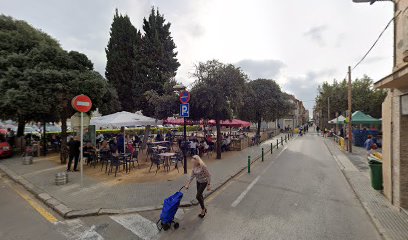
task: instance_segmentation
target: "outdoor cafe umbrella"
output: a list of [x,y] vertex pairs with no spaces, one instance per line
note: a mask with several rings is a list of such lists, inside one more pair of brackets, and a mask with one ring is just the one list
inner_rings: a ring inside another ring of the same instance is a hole
[[343,123],[345,119],[346,118],[342,115],[341,115],[339,116],[337,117],[339,118],[335,118],[327,122],[330,124]]
[[[105,128],[118,128],[123,127],[142,126],[155,125],[160,124],[163,122],[152,118],[145,116],[140,112],[132,113],[124,111],[116,113],[95,118],[91,119],[90,124],[96,126],[96,128],[104,127]],[[125,133],[123,133],[124,137],[125,140]],[[124,152],[125,150],[125,143],[124,145]]]
[[163,122],[143,115],[139,112],[135,113],[125,112],[127,111],[121,111],[123,112],[119,112],[112,114],[99,117],[93,118],[89,124],[94,125],[98,128],[102,127],[107,128],[118,128],[126,126],[130,127],[135,126],[140,126],[155,125],[160,124]]
[[[175,125],[179,125],[183,126],[184,124],[184,119],[182,118],[168,118],[163,121],[163,124]],[[186,125],[194,125],[194,122],[190,120],[185,119],[187,120],[185,121]]]

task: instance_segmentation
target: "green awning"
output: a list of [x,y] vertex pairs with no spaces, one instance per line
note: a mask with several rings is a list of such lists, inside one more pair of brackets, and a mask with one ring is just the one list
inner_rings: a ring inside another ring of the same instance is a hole
[[380,125],[382,124],[382,120],[374,118],[360,111],[357,111],[352,114],[352,124],[369,124]]

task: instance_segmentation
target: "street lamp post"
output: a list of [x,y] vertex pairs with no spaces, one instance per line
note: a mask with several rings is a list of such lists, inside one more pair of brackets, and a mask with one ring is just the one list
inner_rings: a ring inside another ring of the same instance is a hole
[[[187,142],[186,135],[186,119],[187,118],[183,117],[183,122],[184,128],[182,149],[184,161],[183,167],[184,169],[184,174],[187,174],[187,164],[186,147],[186,140]],[[179,93],[180,93],[187,88],[185,86],[181,84],[176,84],[178,85],[173,86],[173,89]]]

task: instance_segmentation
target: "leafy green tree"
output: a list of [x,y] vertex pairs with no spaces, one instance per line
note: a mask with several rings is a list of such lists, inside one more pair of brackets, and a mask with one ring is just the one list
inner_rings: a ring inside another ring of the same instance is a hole
[[[317,88],[319,93],[316,99],[315,111],[321,112],[321,127],[326,126],[328,121],[334,118],[336,112],[345,116],[348,108],[348,84],[346,80],[339,82],[334,79],[332,83],[325,82]],[[381,118],[381,111],[382,103],[386,96],[386,92],[383,90],[373,88],[373,80],[366,75],[362,77],[364,78],[356,79],[352,82],[352,108],[353,112],[358,110],[377,118]],[[328,116],[328,106],[330,103],[330,116]]]
[[141,57],[141,50],[142,40],[141,33],[132,24],[128,16],[119,14],[117,8],[116,10],[111,27],[110,38],[106,51],[107,61],[105,75],[108,80],[116,89],[122,110],[133,112],[139,110],[140,110],[143,96],[142,85],[144,77],[142,71],[141,62],[144,61]]
[[194,74],[196,80],[191,90],[191,98],[190,105],[191,117],[196,120],[203,119],[213,119],[216,121],[217,135],[217,159],[221,159],[221,128],[220,121],[234,118],[233,117],[233,113],[238,113],[238,111],[243,105],[244,92],[246,91],[246,86],[245,84],[248,79],[246,75],[238,68],[231,64],[223,64],[216,60],[212,60],[204,63],[199,63]]
[[[10,118],[18,120],[19,124],[18,135],[23,135],[25,122],[36,121],[48,122],[61,121],[62,125],[62,146],[65,147],[66,135],[66,120],[74,113],[70,103],[71,99],[77,94],[86,94],[92,99],[94,108],[100,107],[105,112],[114,111],[118,104],[116,92],[110,89],[109,83],[98,73],[94,71],[92,62],[83,54],[72,51],[68,53],[60,48],[57,42],[44,33],[35,29],[25,22],[16,20],[9,17],[0,16],[0,28],[0,33],[2,47],[0,57],[0,93],[0,113],[2,118]],[[104,102],[109,98],[108,105]],[[64,163],[65,159],[61,158]]]
[[160,96],[157,92],[153,90],[145,92],[145,96],[149,104],[153,106],[154,112],[152,116],[158,119],[165,119],[174,115],[174,114],[178,113],[179,109],[179,98],[178,94],[174,92],[173,86],[176,85],[176,81],[174,79],[164,84],[164,94]]
[[[176,57],[177,53],[175,50],[176,46],[171,36],[170,27],[171,24],[167,22],[162,14],[160,14],[159,10],[152,8],[151,12],[148,19],[144,18],[143,23],[143,29],[145,33],[142,38],[142,52],[143,64],[142,71],[145,78],[143,82],[142,89],[143,92],[154,91],[160,96],[165,94],[165,83],[170,81],[175,77],[177,69],[180,65]],[[154,116],[154,106],[151,105],[147,99],[145,99],[142,104],[143,115]]]
[[239,114],[242,119],[257,123],[257,134],[260,135],[261,121],[273,121],[289,113],[292,108],[285,94],[281,90],[279,85],[275,81],[266,79],[256,79],[258,80],[251,81],[247,83],[248,87],[246,92],[244,96],[244,105],[240,110]]
[[27,121],[43,119],[52,120],[56,119],[56,115],[51,112],[49,106],[53,103],[51,99],[43,95],[42,89],[37,92],[36,86],[43,84],[47,84],[48,78],[39,80],[33,77],[32,74],[41,74],[43,67],[50,64],[50,57],[61,51],[62,51],[57,41],[39,30],[35,29],[27,23],[23,21],[15,20],[9,16],[0,15],[0,92],[3,92],[0,96],[0,117],[14,119],[18,121],[18,130],[17,135],[21,137],[24,133],[24,126]]

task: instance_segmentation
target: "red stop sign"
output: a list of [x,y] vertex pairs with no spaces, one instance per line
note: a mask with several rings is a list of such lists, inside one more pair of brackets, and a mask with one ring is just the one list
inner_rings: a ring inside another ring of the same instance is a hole
[[76,110],[80,112],[89,112],[92,107],[92,102],[90,98],[88,96],[84,95],[79,95],[75,97],[74,97],[71,102],[72,107]]

